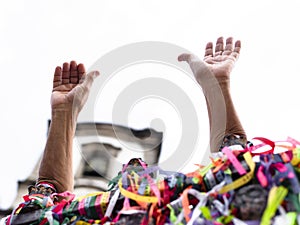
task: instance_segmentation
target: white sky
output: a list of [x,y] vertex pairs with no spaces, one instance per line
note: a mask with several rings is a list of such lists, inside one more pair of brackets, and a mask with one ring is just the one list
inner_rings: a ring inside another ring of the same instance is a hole
[[[205,44],[209,41],[215,41],[218,36],[231,36],[242,41],[242,49],[241,56],[232,75],[232,93],[236,107],[249,137],[262,136],[275,140],[281,140],[290,136],[300,140],[299,124],[300,120],[299,87],[298,79],[299,71],[300,33],[299,35],[300,7],[299,1],[293,0],[288,1],[270,0],[264,1],[215,0],[208,1],[194,0],[188,1],[162,0],[137,0],[129,1],[117,0],[62,1],[56,0],[38,1],[38,0],[0,1],[0,46],[1,86],[0,90],[1,104],[0,128],[1,138],[0,176],[1,180],[0,193],[0,207],[6,208],[14,197],[16,187],[16,180],[22,180],[27,177],[43,150],[46,138],[47,121],[50,117],[50,106],[49,102],[54,68],[66,61],[74,60],[84,63],[87,68],[103,55],[118,47],[140,41],[161,41],[171,43],[187,49],[202,57]],[[131,126],[149,126],[152,120],[159,116],[167,119],[180,117],[171,106],[162,104],[168,115],[159,115],[159,111],[153,111],[153,119],[149,112],[145,116],[145,121],[142,125],[143,118],[128,115]],[[207,124],[206,111],[202,95],[198,99],[193,95],[202,93],[194,87],[186,91],[191,90],[194,102],[199,104],[199,122],[204,133],[199,145],[207,145]],[[173,123],[169,122],[164,123],[167,129]],[[140,106],[147,107],[148,102],[143,102]],[[173,73],[170,68],[163,73]],[[105,121],[107,114],[99,118]],[[163,154],[167,158],[168,154],[166,149]],[[176,121],[175,126],[181,126]],[[174,135],[175,139],[179,132]]]

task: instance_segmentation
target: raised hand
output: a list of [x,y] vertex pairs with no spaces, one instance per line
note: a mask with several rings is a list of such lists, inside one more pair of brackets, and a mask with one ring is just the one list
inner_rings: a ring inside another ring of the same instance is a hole
[[210,126],[210,148],[212,152],[218,151],[224,146],[230,145],[226,141],[229,137],[234,139],[243,146],[246,144],[247,139],[245,131],[241,123],[232,100],[230,89],[230,74],[239,56],[241,46],[241,42],[237,41],[233,45],[233,38],[229,37],[226,41],[225,48],[224,45],[224,41],[222,37],[217,39],[215,50],[213,50],[213,43],[211,42],[207,43],[203,60],[201,60],[192,54],[183,54],[178,57],[178,61],[186,61],[190,66],[197,81],[202,88],[206,100]]
[[230,74],[239,56],[241,47],[241,42],[237,40],[233,46],[233,38],[229,37],[226,41],[225,49],[224,46],[224,42],[223,37],[218,37],[216,44],[215,51],[213,51],[213,43],[211,42],[207,43],[205,50],[204,58],[205,59],[201,60],[196,56],[192,54],[183,54],[178,57],[178,61],[186,61],[190,66],[193,72],[196,79],[202,87],[212,80],[210,76],[214,77],[220,83],[229,82]]
[[77,64],[74,60],[69,63],[64,63],[62,67],[57,66],[55,70],[53,82],[53,89],[51,97],[51,103],[52,109],[64,107],[75,110],[78,112],[80,112],[88,97],[89,92],[92,84],[95,78],[99,75],[99,71],[93,71],[87,74],[85,68],[83,64]]
[[51,97],[52,117],[46,144],[39,170],[38,184],[45,182],[54,186],[57,192],[72,191],[73,189],[73,176],[72,165],[73,159],[72,152],[73,140],[77,122],[77,118],[88,97],[91,86],[95,77],[99,75],[99,71],[95,71],[88,73],[87,75],[83,64],[78,65],[74,60],[69,63],[64,63],[62,67],[56,67],[53,82],[53,89]]

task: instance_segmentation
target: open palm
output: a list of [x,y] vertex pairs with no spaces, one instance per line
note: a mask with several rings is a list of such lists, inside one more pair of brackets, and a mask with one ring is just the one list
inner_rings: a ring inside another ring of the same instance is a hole
[[51,97],[51,103],[52,109],[54,109],[62,106],[69,105],[69,107],[75,107],[76,110],[80,111],[85,103],[87,99],[89,92],[91,86],[95,77],[99,75],[99,71],[94,71],[88,74],[86,74],[85,68],[83,64],[78,65],[74,60],[69,63],[64,63],[62,68],[58,66],[55,70],[53,82],[53,89]]
[[233,47],[233,39],[229,37],[226,41],[226,45],[224,49],[223,37],[219,37],[217,41],[215,49],[215,54],[213,51],[213,45],[211,42],[206,45],[204,60],[203,60],[215,76],[219,76],[228,77],[230,74],[239,55],[241,46],[241,42],[239,41],[236,42],[234,48]]
[[204,60],[200,60],[199,58],[192,54],[183,54],[178,57],[178,61],[184,61],[188,62],[194,74],[196,79],[202,84],[211,76],[215,77],[219,82],[229,80],[230,74],[239,55],[241,46],[241,41],[236,41],[233,47],[233,38],[229,37],[226,41],[225,49],[224,46],[223,36],[217,39],[215,50],[213,52],[213,43],[211,42],[207,43],[205,50]]

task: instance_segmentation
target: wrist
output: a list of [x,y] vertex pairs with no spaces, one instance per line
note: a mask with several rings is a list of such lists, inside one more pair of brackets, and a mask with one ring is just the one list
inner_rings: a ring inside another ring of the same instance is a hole
[[204,95],[209,98],[209,97],[214,96],[214,100],[216,96],[223,96],[223,98],[225,97],[224,94],[227,95],[230,91],[230,87],[229,82],[218,82],[214,81],[216,82],[206,83],[202,85],[201,85]]
[[204,93],[211,92],[218,90],[226,91],[229,90],[230,86],[230,81],[229,77],[217,77],[211,74],[206,74],[205,76],[203,75],[200,77],[196,77],[197,82],[198,82],[202,89],[203,89]]
[[71,127],[69,128],[73,128],[75,127],[77,122],[78,114],[70,105],[71,104],[62,104],[52,107],[52,111],[51,114],[52,120],[51,118],[52,123],[56,123],[61,125],[62,126],[64,124],[69,124],[67,125]]
[[53,114],[62,114],[62,113],[70,116],[71,119],[71,116],[75,118],[77,118],[79,113],[77,109],[73,107],[73,103],[60,103],[62,104],[58,104],[51,107],[52,113]]

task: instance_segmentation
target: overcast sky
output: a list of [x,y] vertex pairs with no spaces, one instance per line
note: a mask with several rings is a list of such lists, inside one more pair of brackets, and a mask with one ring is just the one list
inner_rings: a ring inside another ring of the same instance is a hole
[[[299,71],[300,33],[299,35],[300,8],[299,1],[294,0],[286,1],[272,0],[264,1],[215,0],[208,1],[140,0],[128,1],[118,0],[60,1],[56,0],[39,1],[37,0],[0,1],[0,46],[1,86],[0,90],[1,104],[0,128],[1,138],[0,176],[1,180],[0,195],[0,207],[7,208],[14,197],[17,186],[16,181],[26,179],[43,150],[46,139],[47,121],[50,117],[50,97],[54,67],[66,61],[74,60],[84,63],[88,68],[104,55],[119,47],[141,41],[158,41],[180,46],[202,57],[205,44],[209,41],[214,41],[220,36],[231,36],[242,41],[241,55],[232,74],[231,90],[237,110],[250,139],[256,136],[262,136],[275,140],[282,140],[289,136],[300,140],[299,126],[300,122],[299,85],[298,81]],[[153,125],[170,133],[163,148],[162,160],[166,162],[181,135],[180,127],[184,121],[176,108],[169,99],[148,98],[144,101],[140,100],[128,115],[128,125],[138,128]],[[149,76],[155,74],[177,84],[191,99],[195,106],[199,121],[198,125],[202,137],[199,141],[199,149],[207,148],[208,136],[207,113],[201,90],[182,73],[171,67],[149,64],[136,66],[120,72],[124,75],[143,71]],[[110,109],[99,112],[99,121],[110,122]],[[99,105],[104,108],[110,108],[111,104],[99,101]],[[193,156],[190,163],[198,163],[202,158]],[[113,93],[117,95],[123,90],[115,89]],[[169,76],[173,73],[177,75],[174,80]],[[108,92],[102,96],[110,96]]]

